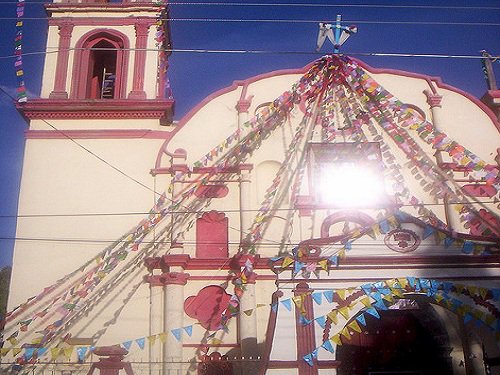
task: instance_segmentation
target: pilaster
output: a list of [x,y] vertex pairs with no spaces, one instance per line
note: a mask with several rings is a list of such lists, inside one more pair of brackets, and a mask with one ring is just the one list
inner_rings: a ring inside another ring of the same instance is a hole
[[68,22],[64,22],[59,25],[59,36],[58,51],[54,84],[54,88],[48,97],[51,99],[68,99],[68,94],[66,90],[66,86],[68,71],[69,52],[72,33],[75,24]]

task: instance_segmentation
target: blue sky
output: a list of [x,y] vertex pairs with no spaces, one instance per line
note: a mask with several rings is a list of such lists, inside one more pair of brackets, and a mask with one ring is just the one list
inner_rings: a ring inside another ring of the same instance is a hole
[[[173,47],[177,50],[253,50],[279,52],[254,54],[174,52],[170,59],[169,75],[176,102],[176,120],[210,93],[229,85],[234,81],[277,69],[302,67],[332,49],[326,42],[320,53],[314,52],[318,29],[317,21],[334,21],[337,14],[341,14],[346,23],[358,25],[358,33],[349,39],[341,51],[378,68],[392,68],[441,77],[444,82],[480,98],[486,92],[486,86],[479,60],[460,58],[382,57],[362,55],[366,53],[399,53],[479,56],[479,51],[485,49],[493,55],[499,55],[500,17],[500,2],[488,0],[478,1],[429,0],[397,1],[380,0],[371,2],[367,0],[329,1],[323,0],[281,1],[275,6],[264,6],[276,2],[233,0],[247,6],[237,6],[225,1],[217,1],[218,5],[188,5],[178,1],[171,5]],[[9,264],[11,260],[24,144],[23,133],[27,126],[8,97],[0,92],[0,235],[0,266]],[[43,53],[47,28],[42,2],[26,0],[23,36],[23,65],[29,97],[38,97],[44,58]],[[0,87],[15,96],[16,78],[13,58],[16,10],[16,0],[0,0]],[[180,19],[222,19],[226,21],[184,21]],[[266,20],[262,22],[228,21],[230,20]],[[500,71],[498,61],[494,65],[498,78]],[[310,6],[299,6],[305,2]]]

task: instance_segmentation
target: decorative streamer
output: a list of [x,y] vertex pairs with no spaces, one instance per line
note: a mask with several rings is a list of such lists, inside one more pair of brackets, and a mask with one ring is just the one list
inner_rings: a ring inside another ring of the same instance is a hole
[[24,74],[22,56],[23,34],[23,23],[25,0],[18,0],[16,12],[17,12],[16,25],[16,33],[14,42],[15,56],[14,64],[16,73],[17,81],[17,90],[16,88],[17,98],[18,102],[26,102],[27,100],[26,89],[24,79]]

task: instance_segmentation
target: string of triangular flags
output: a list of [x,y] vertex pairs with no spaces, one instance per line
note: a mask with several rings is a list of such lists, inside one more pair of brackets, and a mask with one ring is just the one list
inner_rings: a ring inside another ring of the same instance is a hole
[[[342,328],[332,335],[314,350],[303,357],[304,361],[312,366],[319,350],[324,349],[332,353],[334,352],[334,344],[339,346],[352,338],[353,332],[362,333],[362,327],[367,325],[367,317],[380,319],[380,311],[388,310],[398,299],[404,298],[406,293],[424,295],[434,302],[459,315],[465,324],[472,322],[486,327],[491,331],[495,332],[497,340],[500,340],[500,312],[496,304],[500,299],[500,289],[492,289],[424,278],[406,277],[364,284],[356,288],[338,289],[307,293],[317,305],[321,305],[325,301],[338,304],[337,308],[333,309],[326,315],[317,317],[309,320],[302,316],[301,323],[305,325],[315,322],[324,330],[329,322],[334,325],[338,325],[340,317],[344,318],[345,323]],[[292,311],[292,301],[298,310],[302,312],[305,295],[279,301],[288,311]],[[469,298],[475,304],[470,304],[453,296],[460,295]],[[361,305],[359,312],[354,316],[350,313],[357,305]]]
[[27,100],[26,89],[24,79],[24,74],[22,57],[23,33],[23,23],[25,0],[18,0],[17,3],[16,14],[17,12],[16,25],[16,31],[14,43],[14,52],[15,56],[14,65],[16,73],[17,83],[16,93],[18,102],[26,102]]

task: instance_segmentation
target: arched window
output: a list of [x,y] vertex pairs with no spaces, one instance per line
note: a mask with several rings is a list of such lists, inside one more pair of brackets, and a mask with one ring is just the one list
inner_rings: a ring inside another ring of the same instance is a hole
[[128,49],[129,45],[127,37],[121,33],[114,30],[98,30],[90,33],[81,38],[76,47],[71,96],[74,99],[117,99],[126,97],[126,75],[128,63]]

